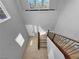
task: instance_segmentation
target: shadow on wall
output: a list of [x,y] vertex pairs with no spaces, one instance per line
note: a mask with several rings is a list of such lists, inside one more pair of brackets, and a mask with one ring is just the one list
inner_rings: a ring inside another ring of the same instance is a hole
[[41,36],[43,34],[44,34],[48,31],[46,31],[40,26],[32,25],[25,25],[28,33],[30,37],[31,36],[36,36],[39,31]]

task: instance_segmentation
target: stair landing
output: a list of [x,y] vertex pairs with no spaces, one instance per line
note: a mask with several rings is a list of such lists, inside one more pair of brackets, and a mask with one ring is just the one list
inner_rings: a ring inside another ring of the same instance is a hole
[[38,38],[36,37],[31,37],[29,40],[27,47],[25,50],[24,54],[23,59],[48,59],[48,57],[47,48],[40,48],[42,49],[38,50]]

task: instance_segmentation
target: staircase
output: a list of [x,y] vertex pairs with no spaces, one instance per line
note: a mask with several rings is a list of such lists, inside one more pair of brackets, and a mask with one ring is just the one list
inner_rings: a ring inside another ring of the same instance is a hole
[[51,32],[50,33],[49,29],[47,35],[51,40],[58,48],[63,54],[65,57],[65,59],[79,59],[79,42],[74,40],[61,35]]
[[38,49],[43,48],[47,48],[47,37],[46,33],[42,35],[40,35],[39,31],[38,34]]

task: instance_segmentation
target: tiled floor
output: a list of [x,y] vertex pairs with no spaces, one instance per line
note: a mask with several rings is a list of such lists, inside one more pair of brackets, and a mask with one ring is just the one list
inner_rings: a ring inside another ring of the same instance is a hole
[[48,56],[47,53],[48,55],[47,50],[46,48],[40,48],[42,49],[38,50],[38,41],[37,37],[31,37],[26,49],[24,54],[23,59],[48,59]]

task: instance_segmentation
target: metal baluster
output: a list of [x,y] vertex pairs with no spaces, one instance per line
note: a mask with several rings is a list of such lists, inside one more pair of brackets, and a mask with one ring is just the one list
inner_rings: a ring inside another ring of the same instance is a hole
[[65,50],[66,51],[67,51],[73,47],[75,46],[73,45],[74,43],[73,44],[69,46],[70,47]]
[[54,40],[57,44],[58,41],[60,41],[57,36],[56,34]]
[[68,55],[72,55],[78,53],[79,53],[79,49],[77,49],[77,51],[70,54]]
[[[73,49],[67,53],[69,54],[79,49],[79,46],[78,48],[79,45],[77,45],[75,43],[74,48],[75,49]],[[75,45],[77,47],[76,49],[75,47]]]
[[62,42],[61,40],[62,43],[60,44],[61,48],[65,43],[65,39],[64,37]]
[[63,37],[62,36],[59,42],[58,43],[60,47],[62,45],[64,41]]
[[71,41],[69,40],[64,46],[63,44],[63,48]]
[[70,48],[72,44],[76,43],[73,41],[72,43],[65,48],[64,49],[65,51],[69,49],[67,48]]

